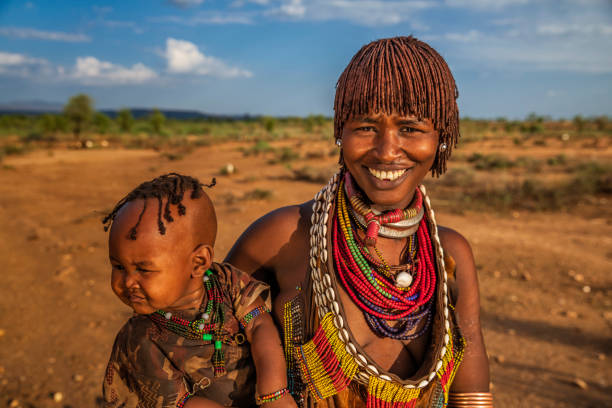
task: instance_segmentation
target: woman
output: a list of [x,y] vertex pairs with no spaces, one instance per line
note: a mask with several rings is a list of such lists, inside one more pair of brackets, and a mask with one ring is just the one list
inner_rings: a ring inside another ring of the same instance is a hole
[[478,283],[470,244],[457,232],[435,224],[435,216],[421,182],[430,171],[437,177],[446,171],[446,162],[459,137],[456,85],[447,65],[435,50],[413,37],[398,37],[370,42],[355,55],[339,79],[336,90],[334,123],[336,143],[341,147],[340,170],[312,201],[277,209],[258,220],[245,231],[228,254],[227,261],[271,284],[274,291],[274,314],[283,329],[290,388],[299,403],[306,406],[327,407],[397,407],[492,406],[487,358],[480,328]]

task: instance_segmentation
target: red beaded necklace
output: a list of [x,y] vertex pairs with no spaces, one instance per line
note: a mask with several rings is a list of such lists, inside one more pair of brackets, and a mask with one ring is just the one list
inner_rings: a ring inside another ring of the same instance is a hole
[[[379,273],[376,267],[361,252],[355,237],[356,229],[351,222],[343,181],[337,192],[337,210],[332,219],[332,257],[340,280],[351,299],[362,309],[371,328],[380,335],[401,339],[416,338],[427,329],[430,321],[433,296],[436,284],[436,274],[433,253],[426,217],[421,218],[416,234],[416,259],[413,269],[413,282],[409,288],[398,288],[389,276]],[[410,333],[422,318],[427,318],[427,322],[418,333]],[[403,320],[399,328],[389,327],[384,320]],[[385,220],[387,215],[382,213],[379,219]],[[393,210],[394,215],[404,210]]]

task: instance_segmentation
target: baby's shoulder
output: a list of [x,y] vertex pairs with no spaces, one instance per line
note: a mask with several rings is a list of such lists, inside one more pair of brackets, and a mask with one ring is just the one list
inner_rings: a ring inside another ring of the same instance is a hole
[[122,327],[119,331],[116,336],[114,347],[115,350],[123,354],[128,355],[133,352],[154,346],[156,342],[155,338],[160,336],[161,331],[147,315],[133,315]]

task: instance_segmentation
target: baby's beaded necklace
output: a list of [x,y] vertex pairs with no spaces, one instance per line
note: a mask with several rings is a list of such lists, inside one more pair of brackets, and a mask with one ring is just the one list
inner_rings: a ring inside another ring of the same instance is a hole
[[214,343],[215,350],[212,358],[215,377],[221,376],[226,373],[223,348],[223,342],[228,340],[228,336],[223,329],[225,315],[222,290],[218,277],[210,269],[205,272],[203,278],[207,299],[206,304],[197,312],[201,315],[198,319],[191,321],[175,316],[170,312],[166,312],[161,309],[147,316],[160,326],[182,337],[195,340],[200,339],[207,343]]

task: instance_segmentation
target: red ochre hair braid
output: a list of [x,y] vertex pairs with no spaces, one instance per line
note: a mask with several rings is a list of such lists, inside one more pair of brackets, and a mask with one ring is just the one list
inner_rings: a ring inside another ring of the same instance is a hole
[[411,36],[377,40],[366,45],[357,52],[337,81],[334,108],[334,135],[337,140],[341,138],[343,127],[350,118],[372,113],[397,114],[404,116],[413,115],[420,119],[428,118],[432,120],[434,127],[439,133],[439,144],[446,144],[446,150],[438,150],[431,170],[434,177],[443,174],[447,168],[447,162],[459,138],[459,114],[457,104],[458,91],[452,73],[443,58],[427,44]]

